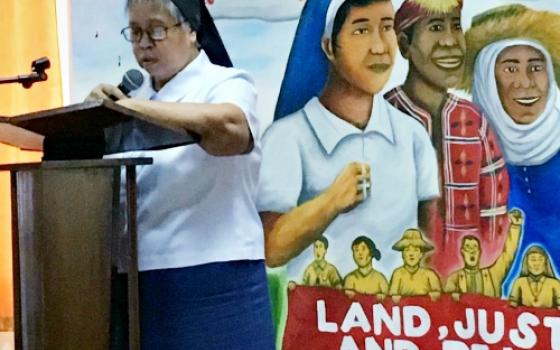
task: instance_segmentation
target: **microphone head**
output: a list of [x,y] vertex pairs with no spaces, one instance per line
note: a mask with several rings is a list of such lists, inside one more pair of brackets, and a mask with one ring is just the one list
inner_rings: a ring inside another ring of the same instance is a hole
[[128,95],[132,91],[137,89],[143,84],[144,78],[143,74],[139,70],[135,69],[131,69],[126,72],[123,77],[122,81],[118,87],[124,94]]

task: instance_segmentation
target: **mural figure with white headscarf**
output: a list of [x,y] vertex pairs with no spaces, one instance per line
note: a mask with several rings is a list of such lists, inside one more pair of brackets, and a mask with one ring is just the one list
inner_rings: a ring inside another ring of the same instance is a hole
[[560,266],[560,244],[556,241],[560,227],[560,199],[556,192],[560,185],[560,154],[560,104],[557,81],[560,71],[560,15],[552,12],[533,10],[521,5],[510,5],[492,9],[473,18],[472,28],[466,33],[468,53],[467,76],[464,86],[472,89],[473,101],[482,108],[497,134],[505,156],[511,183],[509,206],[521,208],[525,212],[526,220],[520,251],[504,284],[503,292],[507,295],[515,276],[519,275],[522,263],[522,254],[534,243],[546,249],[552,259],[553,268]]
[[328,237],[330,262],[344,275],[355,269],[354,260],[348,256],[347,250],[360,231],[374,240],[383,257],[377,264],[378,271],[388,275],[399,265],[399,254],[391,249],[396,236],[409,227],[417,227],[419,202],[430,200],[439,194],[436,156],[428,135],[421,125],[390,105],[379,93],[388,80],[394,63],[397,44],[394,28],[394,8],[389,0],[319,0],[306,2],[291,51],[276,110],[275,120],[263,138],[263,159],[257,206],[264,224],[267,266],[286,266],[289,280],[299,281],[313,256],[312,244],[321,236]]

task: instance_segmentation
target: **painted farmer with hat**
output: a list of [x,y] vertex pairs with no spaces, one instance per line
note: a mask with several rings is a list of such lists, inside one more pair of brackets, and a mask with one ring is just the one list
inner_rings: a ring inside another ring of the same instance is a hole
[[[123,37],[130,42],[137,62],[148,74],[143,84],[128,97],[114,86],[101,84],[91,92],[88,99],[116,99],[118,104],[143,113],[149,122],[177,131],[188,132],[200,136],[199,143],[161,150],[124,153],[124,157],[135,156],[153,157],[155,164],[141,168],[137,175],[138,193],[139,278],[141,333],[141,344],[143,349],[273,349],[273,330],[264,264],[263,234],[255,203],[260,157],[259,124],[255,114],[256,94],[252,79],[244,72],[233,68],[204,2],[197,0],[127,0],[128,26],[122,30]],[[148,123],[133,121],[110,130],[107,136],[111,145],[145,145],[160,132]]]
[[431,205],[429,217],[422,218],[428,222],[426,233],[434,243],[435,249],[431,259],[432,266],[444,277],[460,265],[461,259],[457,253],[460,240],[466,234],[475,234],[487,248],[485,255],[492,257],[498,254],[507,229],[506,207],[509,183],[500,147],[489,124],[475,105],[448,92],[450,88],[456,87],[463,80],[465,55],[465,40],[461,25],[462,0],[405,0],[396,13],[395,28],[401,53],[409,63],[409,70],[404,84],[388,92],[384,97],[397,108],[422,125],[428,132],[437,153],[443,195]]
[[415,296],[428,295],[433,299],[439,298],[441,291],[441,284],[439,276],[430,268],[421,267],[421,262],[426,253],[434,249],[433,245],[426,241],[423,236],[421,231],[417,229],[408,229],[404,233],[401,239],[393,245],[393,250],[401,252],[404,265],[396,269],[392,275],[389,288],[389,293],[397,303],[402,296]]
[[509,272],[513,261],[518,251],[523,222],[523,215],[521,211],[514,209],[509,214],[510,224],[506,241],[504,244],[503,250],[499,257],[486,267],[480,268],[481,253],[484,248],[481,244],[480,240],[475,236],[469,235],[463,237],[460,250],[464,265],[463,268],[454,271],[447,280],[444,289],[445,293],[452,293],[455,299],[459,298],[460,294],[467,293],[481,294],[489,297],[500,298],[502,295],[502,284]]
[[[534,10],[521,5],[511,5],[492,9],[473,18],[472,26],[466,34],[468,53],[466,82],[464,86],[472,90],[473,101],[481,107],[496,131],[503,150],[511,181],[509,206],[521,208],[526,216],[525,230],[521,242],[520,251],[524,251],[533,244],[538,244],[549,252],[553,268],[560,267],[560,246],[556,234],[560,225],[560,198],[557,193],[560,183],[560,102],[557,82],[560,77],[560,14]],[[519,275],[522,268],[522,256],[517,256],[504,286],[504,294],[508,293],[514,277]]]

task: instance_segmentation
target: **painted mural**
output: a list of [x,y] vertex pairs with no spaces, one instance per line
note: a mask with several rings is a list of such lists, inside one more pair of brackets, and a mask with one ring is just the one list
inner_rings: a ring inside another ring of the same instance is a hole
[[[264,226],[269,280],[278,337],[278,349],[396,350],[427,349],[459,350],[560,349],[560,246],[556,238],[560,220],[560,174],[560,103],[557,80],[560,76],[560,3],[555,1],[449,0],[351,0],[263,1],[267,6],[239,0],[220,5],[220,0],[207,1],[235,65],[254,74],[262,97],[259,106],[262,121],[268,127],[262,138],[263,152],[258,204]],[[88,78],[91,44],[107,33],[107,24],[99,22],[94,33],[75,25],[73,42],[75,98],[99,82],[100,74]],[[115,80],[134,63],[125,53],[129,48],[112,38],[104,41],[112,56],[102,58],[108,83]],[[85,17],[92,7],[73,2],[74,17]],[[124,18],[112,19],[115,29],[123,22]]]
[[[300,349],[312,338],[317,349],[464,349],[559,348],[555,333],[560,297],[556,275],[557,256],[555,240],[556,210],[554,160],[558,151],[556,130],[559,113],[555,71],[559,15],[513,4],[493,8],[476,15],[465,34],[461,22],[462,1],[434,1],[406,0],[395,10],[388,1],[309,1],[303,9],[272,124],[264,136],[259,204],[265,225],[268,265],[286,267],[288,294],[288,324],[283,343],[285,349]],[[407,74],[403,83],[382,94],[398,50],[407,62]],[[318,291],[329,288],[348,297],[341,302]],[[452,92],[453,87],[472,92],[472,100],[463,99]],[[545,316],[531,313],[535,309],[549,310]]]

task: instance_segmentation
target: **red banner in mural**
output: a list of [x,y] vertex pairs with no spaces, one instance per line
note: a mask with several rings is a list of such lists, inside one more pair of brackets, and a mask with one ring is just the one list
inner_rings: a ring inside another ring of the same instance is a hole
[[288,321],[284,338],[283,350],[299,350],[304,349],[329,350],[469,350],[560,349],[560,311],[553,309],[513,308],[505,301],[477,295],[462,295],[457,302],[449,295],[443,295],[434,302],[428,297],[403,297],[399,303],[394,303],[389,296],[380,302],[375,296],[364,296],[360,295],[350,298],[342,292],[333,289],[305,287],[298,286],[295,290],[289,292],[289,302]]

